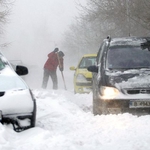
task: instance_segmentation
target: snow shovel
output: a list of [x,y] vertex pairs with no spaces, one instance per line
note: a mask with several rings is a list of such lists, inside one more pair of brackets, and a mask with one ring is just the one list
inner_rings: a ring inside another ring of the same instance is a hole
[[64,84],[65,90],[67,90],[64,78],[63,72],[61,71],[62,76]]
[[[62,79],[63,77],[64,86],[65,90],[67,90],[64,77],[63,72],[61,70]],[[59,68],[61,66],[58,54],[57,52],[58,63],[59,61]]]

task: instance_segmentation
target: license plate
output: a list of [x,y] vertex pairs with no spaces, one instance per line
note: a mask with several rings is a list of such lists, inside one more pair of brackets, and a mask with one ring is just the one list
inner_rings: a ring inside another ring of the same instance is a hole
[[146,108],[150,107],[150,101],[130,101],[129,106],[129,108]]

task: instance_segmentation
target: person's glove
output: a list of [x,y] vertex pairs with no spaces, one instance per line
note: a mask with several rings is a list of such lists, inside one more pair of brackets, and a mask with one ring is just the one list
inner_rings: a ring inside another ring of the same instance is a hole
[[61,72],[62,70],[63,72],[63,68],[59,68]]

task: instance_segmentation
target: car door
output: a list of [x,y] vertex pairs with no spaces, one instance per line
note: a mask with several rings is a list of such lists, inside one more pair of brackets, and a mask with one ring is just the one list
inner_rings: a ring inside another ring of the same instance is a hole
[[99,86],[101,78],[102,70],[102,60],[103,56],[102,58],[105,48],[106,50],[106,42],[104,41],[101,45],[99,50],[98,53],[96,61],[96,64],[98,68],[98,73],[93,73],[93,94],[94,98],[97,98],[99,91]]

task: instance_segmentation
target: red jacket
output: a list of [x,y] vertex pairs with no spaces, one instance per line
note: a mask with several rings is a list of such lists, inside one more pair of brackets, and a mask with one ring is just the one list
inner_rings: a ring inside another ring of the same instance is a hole
[[60,61],[60,67],[63,68],[63,57],[59,57],[59,62],[58,59],[57,53],[53,52],[52,52],[48,54],[48,58],[44,66],[44,68],[49,70],[52,71],[56,71],[57,67],[59,64]]

